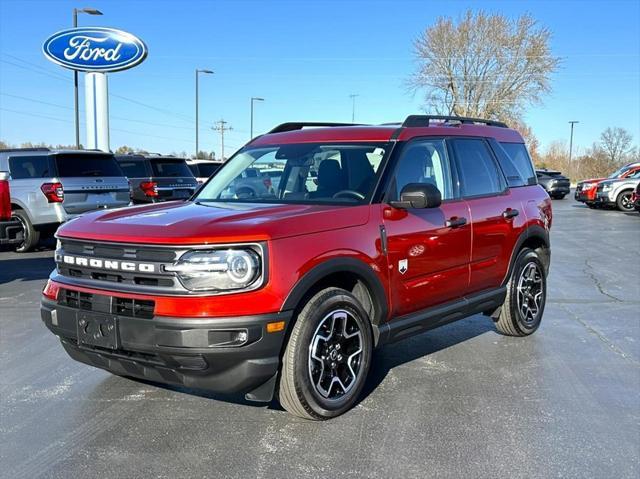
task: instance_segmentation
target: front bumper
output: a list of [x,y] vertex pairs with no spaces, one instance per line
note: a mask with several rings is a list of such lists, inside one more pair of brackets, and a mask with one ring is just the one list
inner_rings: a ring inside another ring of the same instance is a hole
[[[248,400],[271,401],[280,361],[280,354],[292,312],[285,312],[253,316],[225,318],[173,318],[156,316],[150,319],[145,319],[80,310],[59,304],[47,298],[43,298],[41,306],[42,320],[49,329],[60,338],[62,345],[70,356],[77,361],[110,371],[118,375],[130,376],[156,382],[173,384],[222,393],[245,393]],[[79,341],[79,317],[91,321],[92,317],[105,316],[115,325],[114,343],[106,347],[86,345]],[[248,336],[242,345],[233,346],[227,341],[231,332],[245,331]],[[266,323],[284,321],[286,327],[278,332],[266,333]]]
[[574,197],[576,201],[583,202],[587,203],[592,202],[595,200],[593,193],[586,191],[588,192],[580,191],[576,190]]
[[0,245],[6,245],[17,244],[23,241],[23,232],[21,224],[16,220],[10,220],[8,221],[0,221]]
[[604,205],[612,205],[616,204],[616,199],[610,197],[610,192],[598,191],[596,195],[595,203],[597,204]]

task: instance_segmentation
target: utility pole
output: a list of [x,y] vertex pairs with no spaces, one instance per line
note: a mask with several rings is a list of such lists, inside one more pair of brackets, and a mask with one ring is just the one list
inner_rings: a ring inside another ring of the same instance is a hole
[[[569,167],[572,167],[572,153],[573,143],[574,125],[580,122],[578,121],[569,121],[570,126],[571,130],[570,137],[569,161]],[[579,169],[579,165],[578,163],[578,168],[576,168],[576,176],[578,173]]]
[[358,94],[350,94],[349,96],[352,100],[352,123],[355,123],[355,99],[360,95]]
[[225,160],[224,151],[224,137],[225,131],[230,131],[234,129],[231,126],[227,127],[228,122],[222,119],[215,123],[215,126],[211,128],[215,131],[219,131],[221,135],[221,159],[224,163]]
[[198,159],[199,147],[199,86],[198,77],[200,73],[209,74],[213,74],[214,72],[210,70],[204,69],[196,69],[195,72],[195,120],[196,124],[195,131],[195,158]]

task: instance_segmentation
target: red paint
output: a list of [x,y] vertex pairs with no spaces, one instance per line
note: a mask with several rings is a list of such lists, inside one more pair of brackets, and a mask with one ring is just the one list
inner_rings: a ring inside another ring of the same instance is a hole
[[9,183],[7,179],[0,179],[0,221],[5,221],[11,219],[11,211],[10,192]]

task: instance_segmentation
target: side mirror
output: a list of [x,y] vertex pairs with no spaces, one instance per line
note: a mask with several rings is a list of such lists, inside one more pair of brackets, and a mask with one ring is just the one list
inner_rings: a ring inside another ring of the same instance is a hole
[[435,208],[440,206],[442,202],[441,193],[435,185],[428,183],[410,183],[405,185],[400,194],[400,200],[390,202],[391,206],[402,209],[419,208]]

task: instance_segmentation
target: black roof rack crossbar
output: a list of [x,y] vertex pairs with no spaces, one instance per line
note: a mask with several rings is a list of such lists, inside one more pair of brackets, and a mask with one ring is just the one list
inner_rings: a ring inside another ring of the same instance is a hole
[[351,126],[359,126],[362,124],[350,123],[320,122],[286,122],[288,123],[283,123],[275,127],[267,133],[267,134],[286,132],[291,131],[300,130],[306,127],[328,127]]
[[458,122],[464,124],[483,124],[488,126],[492,126],[504,128],[508,128],[508,126],[503,122],[492,120],[456,116],[440,115],[409,115],[402,124],[403,127],[422,127],[429,126],[430,120],[444,120],[444,122]]
[[12,152],[31,151],[51,151],[49,148],[45,147],[28,147],[26,148],[14,148],[0,149],[0,152]]

